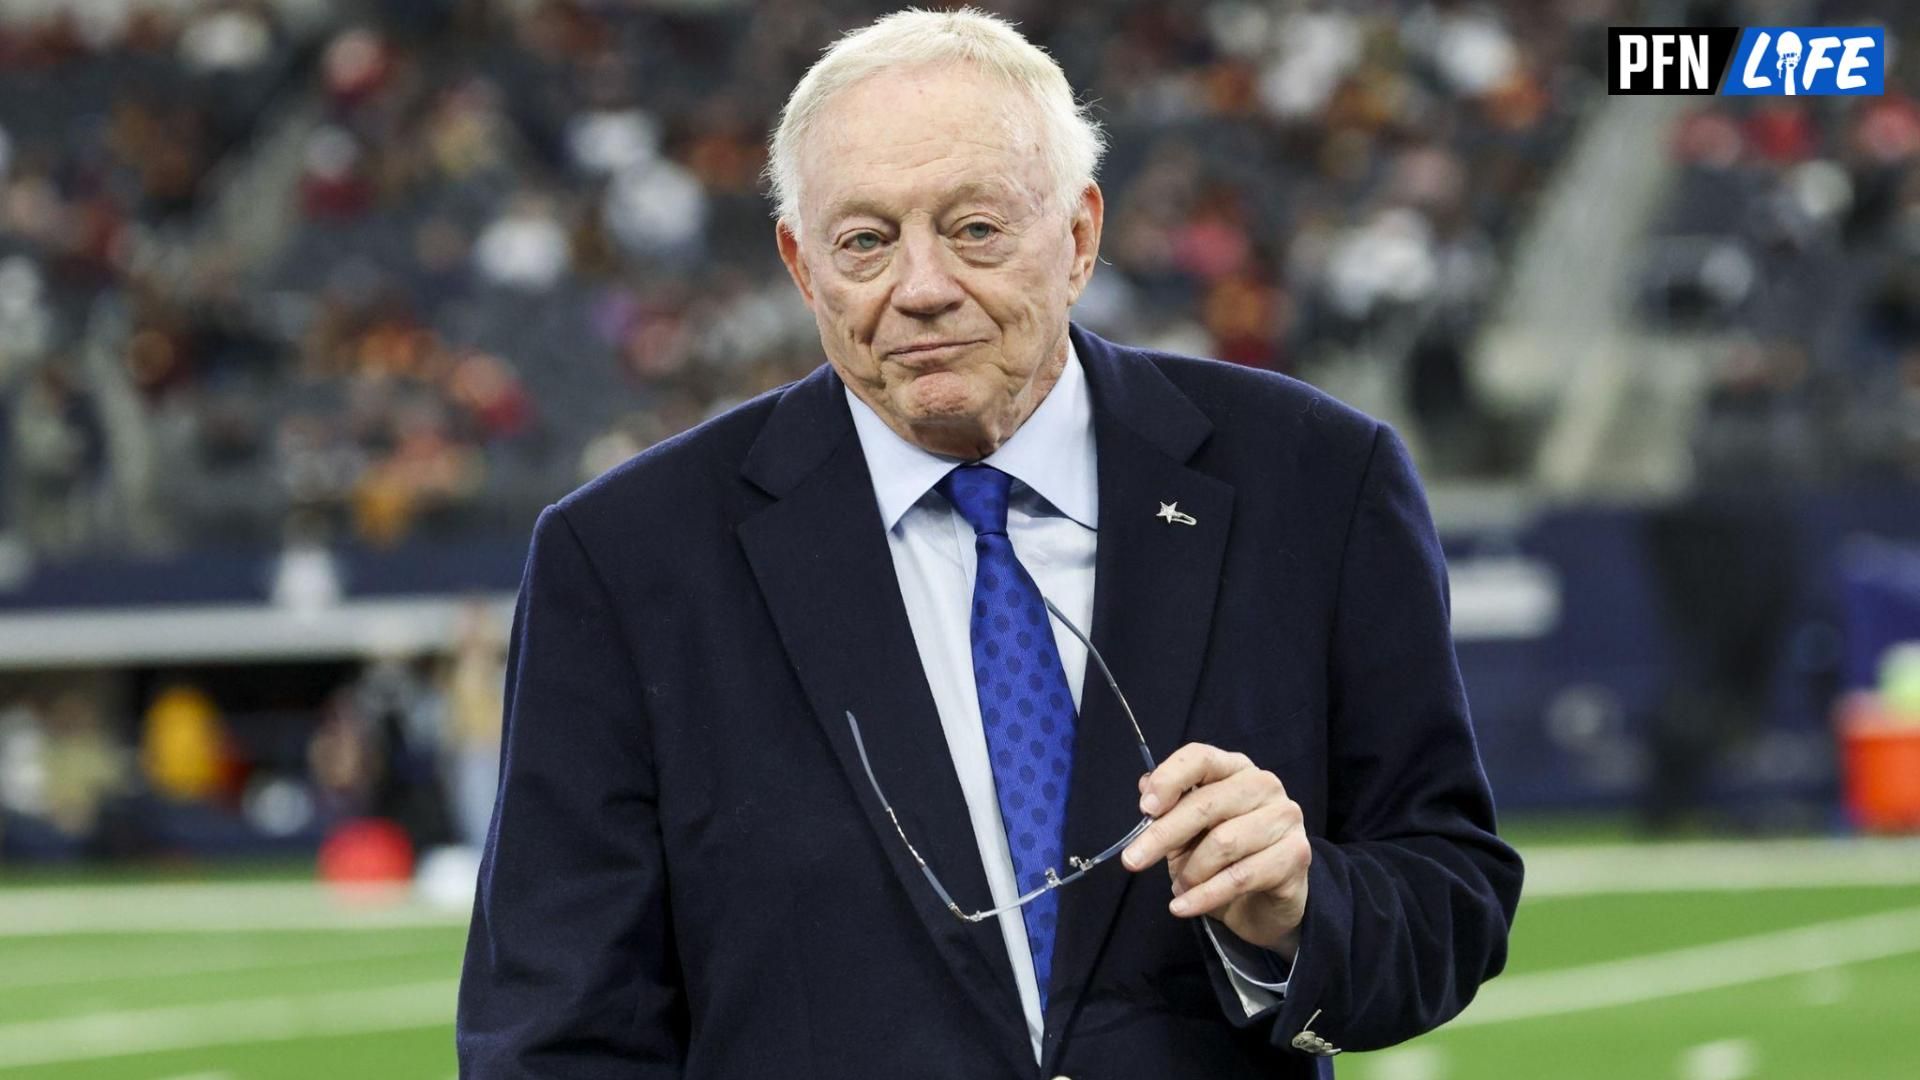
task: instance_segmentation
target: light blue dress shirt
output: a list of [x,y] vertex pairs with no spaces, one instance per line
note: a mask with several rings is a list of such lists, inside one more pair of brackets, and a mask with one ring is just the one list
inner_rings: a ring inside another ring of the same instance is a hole
[[[976,561],[974,531],[933,487],[962,460],[930,452],[902,438],[849,389],[845,393],[872,479],[902,597],[967,806],[995,907],[1020,896],[997,800],[973,674],[969,615]],[[1096,449],[1090,399],[1080,361],[1069,341],[1067,362],[1058,381],[1021,427],[984,461],[1012,476],[1007,528],[1010,543],[1043,594],[1080,627],[1091,634],[1097,543],[1098,494]],[[998,916],[1036,1058],[1040,1061],[1043,1023],[1023,918],[1016,909]],[[1067,681],[1079,710],[1087,659],[1087,648],[1056,620],[1050,620]],[[1249,1017],[1277,1004],[1287,983],[1250,980],[1229,969],[1228,974]],[[1225,932],[1244,971],[1258,951]],[[1227,950],[1209,917],[1204,923],[1224,962]]]

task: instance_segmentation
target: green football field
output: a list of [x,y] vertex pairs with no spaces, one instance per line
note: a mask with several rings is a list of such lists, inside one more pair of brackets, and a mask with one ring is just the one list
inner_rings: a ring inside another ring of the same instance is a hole
[[[1506,970],[1460,1018],[1434,1034],[1388,1051],[1338,1057],[1341,1076],[1382,1080],[1577,1077],[1737,1080],[1744,1077],[1920,1078],[1920,845],[1912,841],[1779,841],[1643,845],[1523,840],[1531,871]],[[303,880],[299,868],[277,867],[191,881],[14,874],[0,890],[0,1080],[298,1080],[347,1076],[445,1079],[454,1076],[450,1024],[465,924],[464,912],[373,900],[345,907]]]

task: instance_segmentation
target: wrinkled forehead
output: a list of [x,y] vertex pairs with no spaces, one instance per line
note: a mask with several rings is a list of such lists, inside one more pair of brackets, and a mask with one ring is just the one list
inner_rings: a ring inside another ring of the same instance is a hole
[[959,198],[997,197],[1029,212],[1043,204],[1047,183],[1038,107],[1025,93],[963,68],[949,67],[929,70],[882,72],[844,89],[826,102],[814,129],[798,156],[802,218],[812,220],[852,199],[896,205],[899,210],[933,209]]

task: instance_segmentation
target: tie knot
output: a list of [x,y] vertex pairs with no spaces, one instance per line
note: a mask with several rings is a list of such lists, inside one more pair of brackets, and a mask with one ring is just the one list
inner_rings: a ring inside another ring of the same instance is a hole
[[940,480],[936,486],[978,534],[1005,534],[1011,476],[989,465],[975,463],[955,467]]

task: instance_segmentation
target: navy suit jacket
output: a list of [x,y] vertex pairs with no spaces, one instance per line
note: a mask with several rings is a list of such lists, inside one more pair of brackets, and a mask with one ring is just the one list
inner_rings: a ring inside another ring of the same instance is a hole
[[[550,507],[536,525],[512,633],[500,795],[485,851],[458,1003],[460,1074],[474,1078],[951,1078],[1075,1076],[1100,1080],[1331,1076],[1330,1061],[1293,1047],[1303,1028],[1344,1051],[1392,1045],[1450,1019],[1502,965],[1523,868],[1498,836],[1450,640],[1445,570],[1421,489],[1403,446],[1388,428],[1290,377],[1119,346],[1071,329],[1089,383],[1096,432],[1100,517],[1092,632],[1160,757],[1192,740],[1240,751],[1278,776],[1302,808],[1313,854],[1302,940],[1284,1003],[1248,1020],[1198,924],[1171,916],[1165,866],[1131,874],[1115,860],[1063,890],[1041,1065],[1036,1066],[998,926],[962,923],[940,904],[873,796],[843,716],[859,716],[876,773],[916,846],[963,906],[991,906],[975,840],[910,627],[842,383],[829,365],[653,447]],[[1097,852],[1137,822],[1138,749],[1114,698],[1096,676],[1083,695],[1065,828],[1067,851]],[[1155,516],[1173,502],[1195,525]]]

